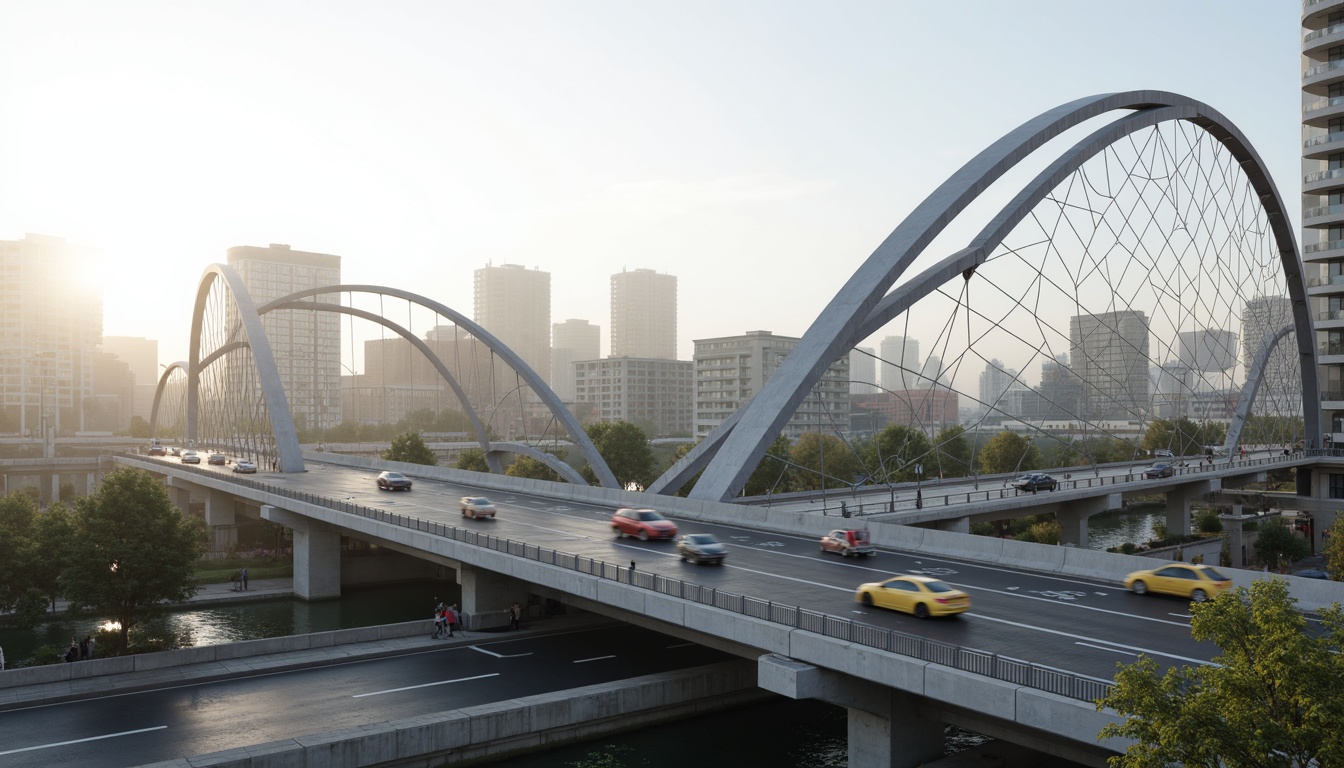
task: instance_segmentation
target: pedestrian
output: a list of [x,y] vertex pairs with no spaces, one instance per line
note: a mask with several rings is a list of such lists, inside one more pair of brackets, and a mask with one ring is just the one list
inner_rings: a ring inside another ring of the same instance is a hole
[[67,663],[71,663],[79,659],[79,650],[76,638],[72,637],[70,646],[64,658]]
[[240,580],[241,578],[239,570],[236,569],[230,574],[229,579],[231,586],[231,591],[240,591]]
[[96,657],[95,653],[96,637],[90,634],[87,638],[89,658],[92,659]]
[[447,609],[446,618],[448,629],[448,636],[453,637],[455,632],[460,629],[460,616],[457,604],[453,604]]
[[244,591],[248,589],[248,572],[246,567],[241,568],[241,580],[242,588]]
[[442,636],[446,622],[445,613],[445,608],[441,602],[435,609],[434,614],[434,620],[435,630],[430,639],[438,639]]
[[4,656],[3,649],[4,648],[0,647],[0,671],[4,671],[4,665],[5,661]]
[[631,572],[635,571],[636,569],[636,561],[632,559],[630,563],[630,568]]
[[521,611],[519,603],[515,601],[510,607],[510,630],[513,631],[520,629],[520,625]]
[[88,658],[88,650],[87,637],[83,640],[79,641],[78,647],[79,657],[82,661]]

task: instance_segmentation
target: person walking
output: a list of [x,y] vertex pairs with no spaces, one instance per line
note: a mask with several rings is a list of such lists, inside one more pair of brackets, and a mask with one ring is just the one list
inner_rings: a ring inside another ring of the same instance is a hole
[[78,645],[79,658],[82,660],[88,659],[88,646],[87,637],[80,641]]
[[96,637],[90,634],[87,638],[88,648],[88,654],[90,659],[95,658],[95,653]]
[[79,649],[76,637],[72,637],[69,649],[67,651],[64,658],[67,663],[72,663],[79,659]]
[[448,636],[453,637],[455,632],[459,629],[460,616],[458,612],[457,605],[453,604],[447,609],[446,618],[448,629]]
[[242,588],[245,592],[248,588],[248,571],[246,567],[241,568],[241,580]]
[[435,630],[430,639],[439,639],[443,634],[446,620],[445,615],[445,606],[441,603],[434,609],[434,622]]
[[509,610],[510,616],[510,630],[513,631],[520,629],[520,623],[521,611],[519,603],[515,601],[511,605]]

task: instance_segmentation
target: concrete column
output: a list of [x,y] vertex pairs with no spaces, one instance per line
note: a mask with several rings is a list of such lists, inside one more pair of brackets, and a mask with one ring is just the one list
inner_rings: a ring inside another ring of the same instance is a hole
[[341,593],[340,558],[340,532],[336,527],[271,505],[261,505],[261,518],[288,527],[293,531],[293,542],[294,594],[302,599],[311,600],[339,597]]
[[97,486],[97,473],[91,472],[86,474],[85,481],[84,495],[88,495],[93,493]]
[[205,522],[211,528],[213,535],[211,546],[211,551],[226,551],[237,544],[237,535],[234,497],[226,492],[208,489],[205,506]]
[[848,708],[848,761],[850,765],[877,768],[913,768],[940,759],[943,753],[944,723],[940,718],[929,716],[919,696],[848,675],[772,654],[758,658],[758,684],[763,688],[795,699],[812,698]]
[[460,568],[458,581],[461,586],[462,602],[460,607],[468,629],[474,630],[508,626],[509,620],[508,610],[512,602],[518,601],[522,606],[528,605],[528,592],[526,583],[509,576],[463,564]]
[[961,517],[959,518],[941,520],[937,522],[937,529],[940,530],[966,534],[970,532],[970,517]]
[[1122,504],[1121,494],[1114,493],[1102,496],[1061,503],[1056,514],[1061,527],[1060,544],[1065,546],[1086,547],[1088,539],[1088,518],[1111,509],[1119,509]]
[[56,472],[51,473],[50,492],[50,498],[53,502],[60,501],[60,495],[61,475]]
[[1166,494],[1166,523],[1169,533],[1174,536],[1187,535],[1191,532],[1191,501],[1204,495],[1221,489],[1222,482],[1216,479],[1180,485]]
[[38,474],[39,507],[45,508],[50,505],[52,501],[59,498],[59,494],[58,487],[56,493],[52,493],[52,482],[53,474],[48,472],[43,472]]

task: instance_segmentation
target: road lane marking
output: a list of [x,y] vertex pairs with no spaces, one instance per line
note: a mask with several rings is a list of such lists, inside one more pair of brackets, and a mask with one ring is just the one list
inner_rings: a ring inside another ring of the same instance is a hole
[[677,644],[666,646],[666,649],[673,649],[687,647],[691,647],[696,645],[696,643],[680,643],[682,644]]
[[605,655],[586,659],[576,660],[572,663],[578,664],[581,663],[585,663],[593,661],[609,659],[616,658],[616,655]]
[[473,681],[498,676],[499,672],[469,677],[447,680],[417,685],[353,695],[352,698],[358,698],[381,695],[385,694],[455,683]]
[[1131,651],[1115,648],[1079,641],[1074,644],[1081,646],[1133,656],[1139,655]]
[[505,655],[484,649],[477,646],[473,645],[468,648],[484,654],[492,656],[496,658],[515,658],[533,655],[532,652]]
[[33,746],[4,751],[0,751],[0,756],[15,754],[23,752],[59,747],[88,742],[167,729],[167,725],[152,727],[85,738]]
[[1209,661],[1161,652],[1136,646],[1130,646],[1101,639],[1012,621],[999,618],[991,617],[976,613],[967,613],[962,615],[973,620],[977,619],[1004,624],[1020,628],[1037,631],[1077,640],[1105,643],[1109,643],[1117,648],[1184,661],[1204,666],[1218,666]]

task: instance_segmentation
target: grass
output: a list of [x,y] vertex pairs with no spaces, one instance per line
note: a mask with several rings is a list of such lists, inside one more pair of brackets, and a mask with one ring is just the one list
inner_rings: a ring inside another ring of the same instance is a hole
[[193,576],[199,580],[208,583],[218,583],[227,582],[230,576],[243,567],[248,569],[249,581],[271,578],[293,578],[293,562],[287,559],[263,558],[232,558],[219,560],[199,561]]

